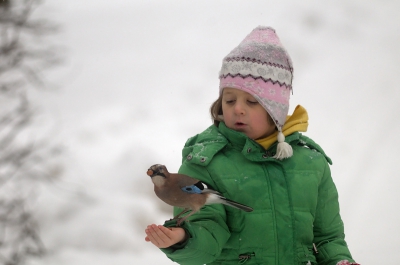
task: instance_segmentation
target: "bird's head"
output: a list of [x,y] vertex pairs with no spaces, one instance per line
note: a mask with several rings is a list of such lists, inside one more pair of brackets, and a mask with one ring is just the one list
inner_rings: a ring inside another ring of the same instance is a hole
[[147,175],[151,177],[151,178],[155,176],[160,176],[165,178],[167,177],[166,175],[168,172],[165,166],[160,164],[155,164],[150,167],[147,172]]

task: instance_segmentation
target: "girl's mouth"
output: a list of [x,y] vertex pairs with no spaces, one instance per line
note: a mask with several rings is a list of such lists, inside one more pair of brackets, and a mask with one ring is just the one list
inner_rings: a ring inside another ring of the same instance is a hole
[[241,122],[236,122],[235,125],[237,127],[243,127],[247,124],[245,124]]

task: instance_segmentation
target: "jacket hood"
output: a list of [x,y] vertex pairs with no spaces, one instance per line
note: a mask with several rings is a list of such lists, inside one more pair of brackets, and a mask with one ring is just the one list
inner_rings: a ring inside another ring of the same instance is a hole
[[[308,127],[308,114],[305,108],[298,104],[294,110],[292,115],[288,115],[285,123],[282,129],[283,135],[287,136],[295,132],[306,132]],[[278,132],[276,130],[276,132],[269,136],[268,137],[257,140],[255,141],[259,144],[265,148],[263,149],[267,149],[278,140],[277,139]]]

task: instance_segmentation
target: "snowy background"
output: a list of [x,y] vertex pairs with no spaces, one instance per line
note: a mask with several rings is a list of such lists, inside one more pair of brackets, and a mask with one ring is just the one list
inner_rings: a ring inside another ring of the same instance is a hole
[[49,252],[44,259],[30,261],[29,265],[138,264],[173,264],[154,246],[144,241],[146,224],[162,224],[169,216],[169,209],[156,199],[146,171],[151,164],[163,163],[173,172],[179,170],[181,151],[186,139],[202,131],[212,123],[207,110],[218,95],[218,73],[222,59],[257,25],[273,26],[294,61],[294,93],[292,97],[290,113],[298,103],[309,111],[310,125],[307,135],[319,143],[333,160],[332,173],[340,194],[341,211],[345,224],[347,239],[354,258],[362,264],[397,264],[400,259],[400,213],[397,209],[400,200],[397,150],[400,145],[400,94],[397,80],[400,73],[400,1],[391,0],[283,1],[182,1],[96,0],[74,1],[48,0],[37,12],[60,23],[64,29],[57,39],[67,49],[65,65],[48,76],[49,82],[58,86],[55,91],[34,93],[31,97],[41,109],[41,120],[50,133],[51,139],[62,143],[66,150],[64,154],[64,172],[61,181],[43,188],[36,206],[43,240]]

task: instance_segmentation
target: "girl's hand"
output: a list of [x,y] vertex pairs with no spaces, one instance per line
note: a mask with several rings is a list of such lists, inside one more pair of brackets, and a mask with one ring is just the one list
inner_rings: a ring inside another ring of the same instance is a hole
[[157,225],[153,224],[146,227],[148,228],[144,230],[147,236],[145,237],[145,241],[153,243],[153,244],[159,248],[166,248],[171,246],[177,243],[182,242],[184,241],[186,237],[186,233],[184,229],[179,227],[173,227],[167,228],[161,225]]

